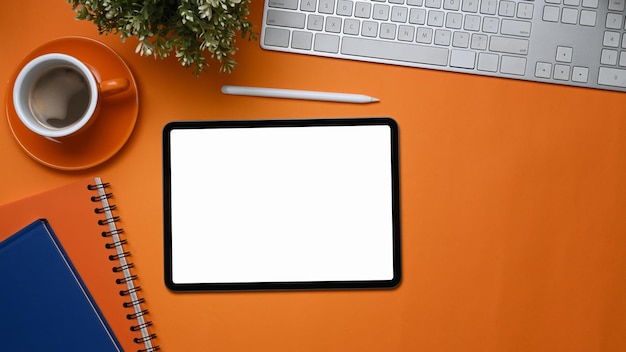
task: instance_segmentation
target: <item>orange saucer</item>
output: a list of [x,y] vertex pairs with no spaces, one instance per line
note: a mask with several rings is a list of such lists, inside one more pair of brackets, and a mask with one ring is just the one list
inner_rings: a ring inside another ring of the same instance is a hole
[[[136,82],[130,70],[119,55],[106,45],[95,40],[81,37],[64,37],[49,42],[37,48],[28,54],[10,79],[6,94],[6,112],[9,125],[14,136],[22,148],[35,160],[47,166],[62,170],[82,170],[101,164],[117,153],[127,141],[133,131],[138,115],[138,98]],[[12,103],[12,93],[15,80],[21,68],[35,57],[53,52],[67,54],[78,58],[94,71],[97,81],[116,78],[127,78],[130,83],[129,89],[122,93],[103,98],[100,113],[91,127],[75,136],[67,137],[57,142],[35,134],[22,124],[17,116]]]

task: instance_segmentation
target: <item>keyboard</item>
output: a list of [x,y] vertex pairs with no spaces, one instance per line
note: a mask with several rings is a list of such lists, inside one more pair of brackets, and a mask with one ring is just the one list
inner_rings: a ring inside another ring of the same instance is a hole
[[626,91],[626,67],[625,0],[333,0],[265,0],[260,46],[268,50],[430,69],[617,91]]

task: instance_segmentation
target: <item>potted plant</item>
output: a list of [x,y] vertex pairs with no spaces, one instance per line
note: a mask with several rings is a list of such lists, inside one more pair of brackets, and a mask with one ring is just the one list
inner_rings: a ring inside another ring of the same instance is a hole
[[221,72],[232,72],[236,64],[234,57],[237,50],[236,41],[238,32],[243,39],[256,40],[256,35],[252,29],[252,23],[248,21],[249,11],[248,7],[250,0],[68,0],[71,4],[77,19],[91,21],[96,25],[100,34],[119,34],[123,41],[132,36],[139,40],[136,52],[142,55],[151,55],[157,58],[165,58],[173,52],[181,65],[192,69],[194,74],[199,75],[208,65],[207,56],[219,62]]

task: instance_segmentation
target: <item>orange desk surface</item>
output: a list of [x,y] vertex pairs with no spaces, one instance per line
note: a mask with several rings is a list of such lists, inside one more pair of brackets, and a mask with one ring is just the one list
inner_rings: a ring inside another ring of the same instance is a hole
[[[12,136],[5,117],[0,122],[0,203],[4,203],[90,175],[98,175],[112,183],[116,200],[161,348],[165,351],[626,351],[626,94],[356,62],[293,55],[263,51],[257,42],[240,41],[237,59],[240,65],[232,75],[219,74],[215,63],[199,80],[172,59],[162,61],[134,54],[136,41],[121,42],[117,36],[99,36],[93,24],[76,21],[69,5],[63,0],[49,1],[5,1],[0,11],[0,94],[4,97],[7,81],[25,55],[39,45],[62,36],[82,36],[98,39],[113,48],[128,63],[137,80],[140,102],[138,123],[127,145],[108,162],[88,170],[75,172],[53,170],[34,161],[23,151]],[[161,133],[164,124],[173,120],[347,117],[392,116],[400,125],[403,279],[398,289],[377,291],[263,292],[173,294],[163,284]],[[360,93],[381,98],[381,103],[363,105],[225,96],[220,93],[221,84],[251,85]],[[253,0],[251,18],[260,31],[262,0]]]

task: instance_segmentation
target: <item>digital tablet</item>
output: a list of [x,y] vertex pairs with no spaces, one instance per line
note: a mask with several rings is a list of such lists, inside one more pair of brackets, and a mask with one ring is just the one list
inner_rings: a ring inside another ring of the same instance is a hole
[[175,291],[392,288],[401,281],[401,271],[398,127],[392,118],[348,118],[334,119],[220,121],[181,121],[167,124],[163,131],[164,198],[164,247],[165,281],[168,288]]

